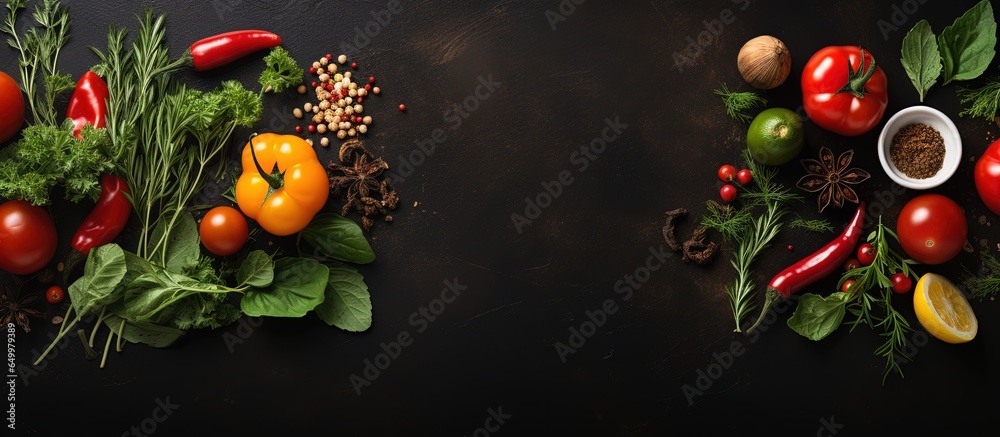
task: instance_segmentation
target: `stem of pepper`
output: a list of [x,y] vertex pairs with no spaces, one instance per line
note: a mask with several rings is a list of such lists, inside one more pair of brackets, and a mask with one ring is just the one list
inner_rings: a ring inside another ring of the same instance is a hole
[[267,194],[264,199],[266,201],[272,194],[283,186],[283,174],[279,172],[277,161],[275,163],[274,168],[270,174],[264,171],[257,158],[255,152],[255,145],[250,144],[251,155],[257,170],[262,179],[263,179],[269,184],[269,189]]

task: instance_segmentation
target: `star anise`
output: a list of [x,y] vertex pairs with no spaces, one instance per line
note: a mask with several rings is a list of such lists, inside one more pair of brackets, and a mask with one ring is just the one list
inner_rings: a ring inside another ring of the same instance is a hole
[[392,217],[387,212],[397,207],[399,199],[395,191],[390,187],[391,179],[382,176],[383,171],[388,169],[388,164],[380,157],[375,157],[357,140],[350,140],[343,143],[339,152],[339,159],[344,164],[333,162],[327,167],[331,170],[338,171],[343,175],[330,176],[331,188],[334,195],[345,194],[346,198],[341,214],[345,216],[353,209],[362,215],[362,225],[366,230],[370,230],[374,222],[371,217],[378,215],[385,215],[385,221],[392,221]]
[[45,315],[33,306],[40,300],[40,293],[22,293],[23,287],[19,287],[18,290],[14,290],[6,283],[4,283],[0,292],[0,321],[4,327],[8,326],[12,322],[21,327],[26,333],[30,332],[29,317],[41,318]]
[[805,191],[811,193],[820,192],[817,200],[820,213],[831,203],[836,207],[840,208],[847,202],[859,203],[859,197],[855,191],[850,185],[858,184],[870,178],[870,174],[865,170],[858,168],[849,168],[854,153],[853,149],[844,152],[836,158],[831,150],[824,146],[820,150],[819,160],[813,159],[804,159],[800,161],[807,174],[800,179],[796,186]]

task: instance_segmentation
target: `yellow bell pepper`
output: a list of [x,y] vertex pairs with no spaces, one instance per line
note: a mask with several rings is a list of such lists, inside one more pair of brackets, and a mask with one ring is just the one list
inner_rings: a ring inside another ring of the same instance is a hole
[[242,154],[243,171],[236,184],[235,193],[238,206],[246,216],[257,221],[264,230],[276,236],[292,235],[302,230],[324,206],[330,194],[330,183],[325,167],[320,163],[312,146],[299,136],[266,133],[254,136],[245,147]]

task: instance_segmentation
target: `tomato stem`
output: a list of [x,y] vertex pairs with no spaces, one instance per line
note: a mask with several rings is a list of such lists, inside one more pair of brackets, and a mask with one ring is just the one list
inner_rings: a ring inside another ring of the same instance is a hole
[[867,91],[865,88],[867,81],[872,77],[876,70],[876,62],[873,56],[866,68],[865,61],[865,52],[863,48],[859,47],[861,54],[858,67],[856,71],[848,61],[849,77],[848,83],[840,90],[836,93],[848,92],[858,98],[864,98]]

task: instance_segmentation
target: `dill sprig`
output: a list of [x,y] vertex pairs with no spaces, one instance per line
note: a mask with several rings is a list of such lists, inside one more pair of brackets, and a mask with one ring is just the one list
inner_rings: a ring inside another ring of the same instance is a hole
[[797,217],[789,222],[789,228],[802,229],[812,232],[822,233],[834,231],[833,225],[827,219],[804,219],[801,217]]
[[730,91],[725,83],[721,83],[720,88],[713,90],[714,94],[720,96],[725,106],[727,114],[737,120],[743,123],[747,123],[753,118],[744,111],[760,106],[766,106],[767,101],[756,93],[748,91],[744,92],[736,92]]
[[875,354],[884,358],[886,362],[883,383],[890,373],[897,373],[902,377],[902,371],[898,360],[909,360],[904,351],[906,344],[906,334],[912,331],[909,323],[902,314],[895,309],[892,303],[892,283],[888,276],[898,271],[919,280],[919,276],[910,266],[917,263],[900,255],[889,245],[890,238],[898,243],[898,236],[890,229],[883,225],[880,217],[875,230],[870,233],[867,240],[875,249],[875,258],[871,264],[844,272],[837,286],[838,290],[847,279],[855,279],[855,284],[848,289],[851,294],[847,304],[849,310],[856,318],[848,323],[852,332],[859,324],[866,324],[874,329],[881,328],[880,336],[885,337],[885,342],[875,350]]
[[725,241],[734,241],[748,229],[752,222],[752,216],[749,209],[745,208],[736,208],[730,205],[722,205],[712,199],[706,203],[706,212],[701,219],[701,224],[704,228],[718,232],[722,236]]
[[956,92],[961,104],[965,105],[963,109],[959,112],[959,116],[968,116],[981,119],[992,122],[996,119],[998,110],[1000,107],[1000,77],[993,77],[982,86],[977,88],[959,87]]
[[988,251],[983,251],[980,256],[982,265],[980,266],[978,274],[972,272],[965,266],[963,282],[972,297],[980,300],[996,296],[1000,290],[1000,259]]
[[782,228],[782,219],[789,212],[787,206],[792,203],[801,200],[800,196],[794,194],[786,187],[775,181],[777,172],[775,168],[761,166],[752,157],[749,150],[744,149],[743,156],[754,176],[754,186],[744,187],[745,191],[741,195],[743,207],[752,215],[754,209],[763,208],[763,213],[750,221],[749,225],[734,239],[738,246],[733,256],[732,264],[736,271],[736,280],[725,289],[735,320],[735,332],[742,332],[742,321],[756,308],[755,289],[753,278],[752,266],[761,253],[769,247]]

